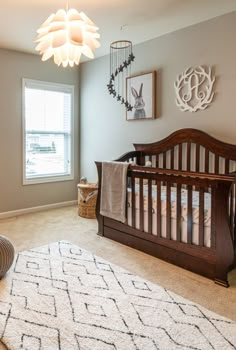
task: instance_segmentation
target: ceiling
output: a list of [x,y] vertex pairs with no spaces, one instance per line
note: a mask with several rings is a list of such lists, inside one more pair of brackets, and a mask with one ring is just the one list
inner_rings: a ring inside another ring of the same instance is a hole
[[[139,43],[176,30],[236,10],[236,0],[69,0],[69,7],[76,8],[79,12],[83,11],[99,28],[101,47],[95,51],[95,56],[98,57],[109,53],[110,42],[121,39],[129,39],[135,44]],[[65,8],[67,0],[0,0],[0,47],[32,53],[36,53],[34,40],[37,28],[46,20],[51,13],[55,13],[60,8]]]

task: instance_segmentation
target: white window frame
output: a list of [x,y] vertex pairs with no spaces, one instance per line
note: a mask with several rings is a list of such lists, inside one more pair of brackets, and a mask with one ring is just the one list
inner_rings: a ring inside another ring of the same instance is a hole
[[[74,180],[74,86],[65,84],[55,83],[29,79],[23,78],[22,81],[22,121],[23,143],[23,185],[27,185],[45,183],[63,181]],[[25,126],[26,126],[25,119],[25,89],[28,85],[40,89],[45,90],[69,92],[71,93],[71,113],[70,124],[71,122],[70,129],[71,130],[70,137],[70,156],[71,166],[70,170],[71,170],[69,174],[61,175],[55,175],[37,176],[30,178],[26,178],[26,136],[25,138],[26,133]]]

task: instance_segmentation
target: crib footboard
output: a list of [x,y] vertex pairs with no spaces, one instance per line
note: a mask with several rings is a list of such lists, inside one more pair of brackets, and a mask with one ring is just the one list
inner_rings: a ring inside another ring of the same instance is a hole
[[[229,218],[229,195],[233,180],[232,176],[210,175],[160,169],[156,168],[145,168],[138,166],[131,166],[128,172],[127,205],[127,220],[124,224],[110,218],[100,215],[101,180],[102,170],[101,163],[96,162],[98,172],[99,186],[96,212],[98,223],[98,234],[109,238],[194,272],[212,279],[218,284],[228,287],[228,273],[235,263],[234,238]],[[141,156],[137,152],[132,156]],[[122,160],[126,160],[125,156]]]

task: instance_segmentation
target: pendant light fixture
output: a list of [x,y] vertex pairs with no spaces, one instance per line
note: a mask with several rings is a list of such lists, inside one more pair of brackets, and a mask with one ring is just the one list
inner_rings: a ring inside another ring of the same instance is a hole
[[98,29],[94,23],[82,12],[79,13],[76,9],[68,9],[68,0],[67,2],[66,10],[60,8],[56,13],[51,14],[45,22],[40,27],[37,31],[38,35],[35,40],[38,44],[35,50],[39,51],[42,56],[42,61],[45,61],[54,56],[54,61],[59,67],[62,63],[63,68],[69,65],[72,67],[79,64],[82,53],[89,58],[94,58],[93,50],[101,46],[98,40],[100,36],[97,32]]
[[134,56],[132,50],[132,42],[127,40],[120,40],[111,43],[110,48],[110,80],[108,85],[107,85],[110,95],[117,99],[117,101],[124,105],[128,111],[132,111],[133,108],[125,95],[125,90],[126,78],[131,75],[131,64],[134,60]]

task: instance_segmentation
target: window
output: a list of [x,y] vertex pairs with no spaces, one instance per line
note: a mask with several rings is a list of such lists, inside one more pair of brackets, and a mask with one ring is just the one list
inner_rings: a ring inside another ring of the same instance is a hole
[[24,162],[23,171],[23,184],[27,184],[57,181],[73,179],[73,142],[72,131],[74,91],[73,86],[68,85],[44,82],[26,79],[23,79],[23,155]]

